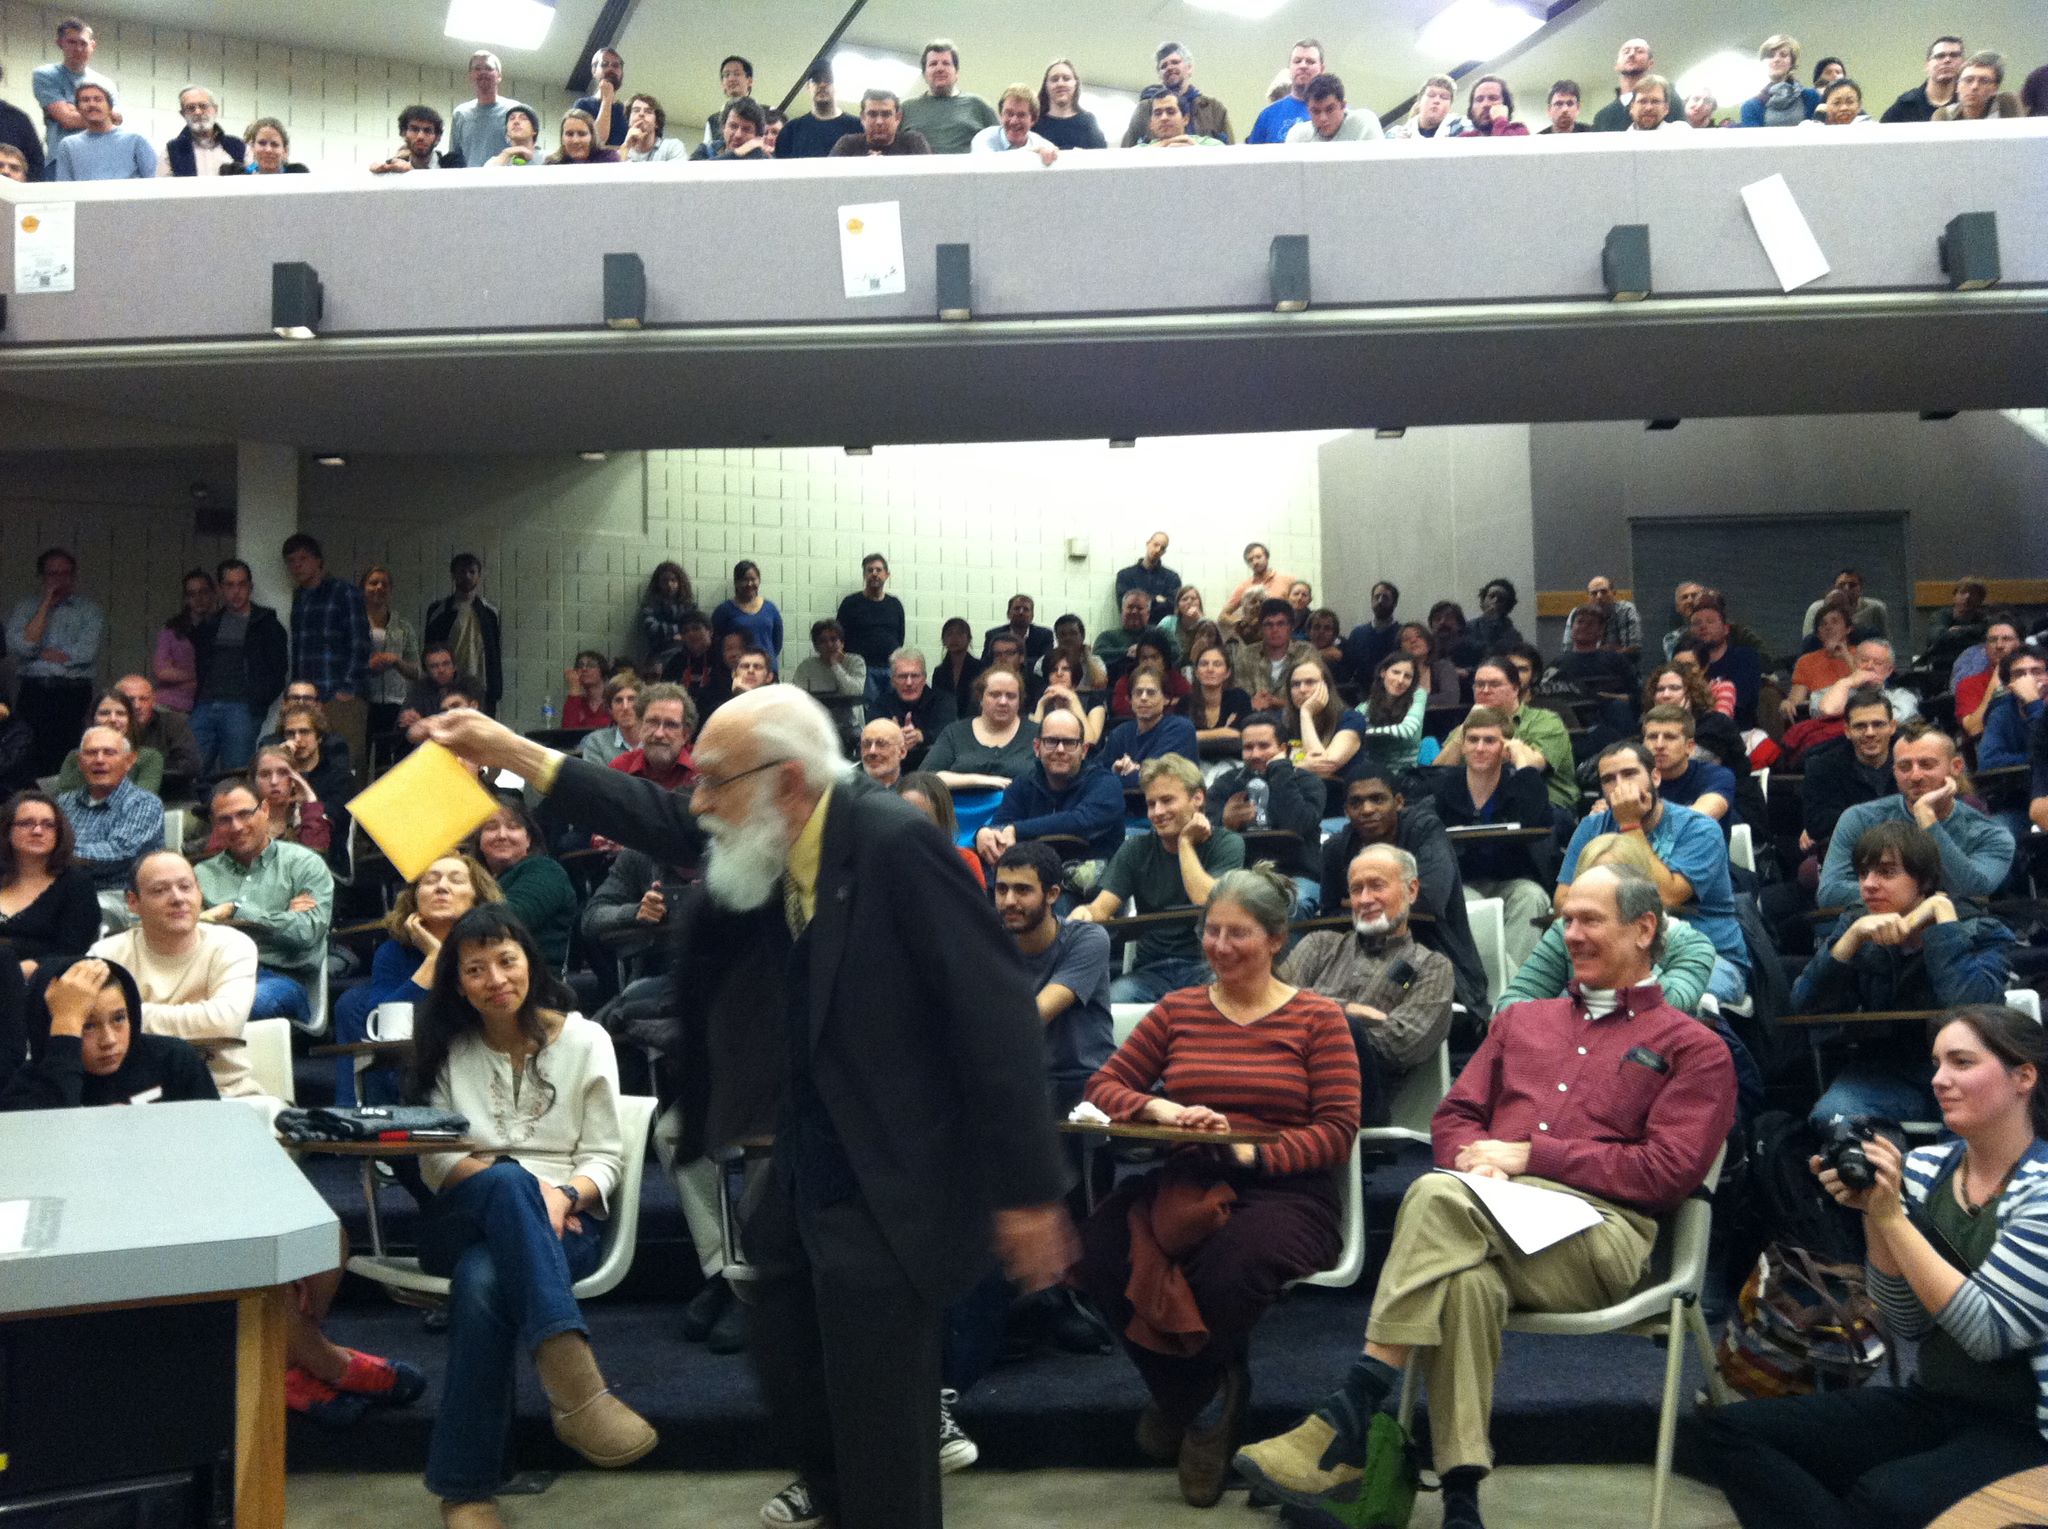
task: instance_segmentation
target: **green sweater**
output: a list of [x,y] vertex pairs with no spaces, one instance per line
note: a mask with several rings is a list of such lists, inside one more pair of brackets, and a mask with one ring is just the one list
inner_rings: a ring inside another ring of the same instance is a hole
[[507,903],[532,933],[550,969],[559,977],[566,968],[570,941],[577,915],[577,896],[567,871],[556,861],[543,854],[532,854],[496,875]]
[[[1701,999],[1708,989],[1716,953],[1711,940],[1677,917],[1664,918],[1665,955],[1653,972],[1671,1006],[1697,1016]],[[1554,922],[1545,931],[1535,950],[1516,972],[1496,1004],[1495,1013],[1514,1003],[1562,996],[1573,974],[1560,923]]]
[[[1516,738],[1541,752],[1549,768],[1546,777],[1546,789],[1550,801],[1571,811],[1576,818],[1579,814],[1581,792],[1577,781],[1575,757],[1566,725],[1557,712],[1525,702],[1516,715]],[[1462,724],[1445,739],[1444,749],[1462,748]]]
[[941,98],[927,93],[901,102],[901,126],[923,135],[934,154],[963,154],[968,152],[974,135],[983,128],[997,124],[997,114],[985,100],[964,92]]

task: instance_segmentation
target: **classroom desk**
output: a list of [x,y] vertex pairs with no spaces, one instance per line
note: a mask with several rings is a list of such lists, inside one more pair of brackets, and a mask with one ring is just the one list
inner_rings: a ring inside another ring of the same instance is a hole
[[2019,1529],[2048,1520],[2048,1467],[2039,1467],[2011,1475],[1982,1488],[1948,1509],[1930,1525],[1930,1529]]
[[1778,1024],[1812,1026],[1839,1024],[1862,1024],[1912,1021],[1924,1023],[1941,1017],[1946,1011],[1938,1009],[1905,1011],[1875,1011],[1806,1015],[1787,1013],[1778,1016]]
[[284,1143],[291,1152],[358,1159],[373,1256],[385,1256],[377,1194],[376,1163],[452,1152],[471,1153],[479,1150],[481,1144],[465,1139],[445,1141],[344,1142],[316,1141]]
[[1106,1139],[1131,1140],[1155,1144],[1226,1146],[1240,1144],[1263,1145],[1277,1140],[1279,1132],[1271,1130],[1239,1131],[1201,1131],[1168,1126],[1149,1122],[1095,1122],[1064,1120],[1057,1124],[1061,1134],[1081,1137],[1082,1164],[1080,1176],[1088,1209],[1092,1213],[1096,1207],[1094,1156]]
[[[133,1323],[137,1308],[233,1307],[232,1428],[234,1520],[239,1529],[281,1529],[284,1522],[285,1343],[292,1282],[335,1268],[338,1237],[336,1216],[273,1139],[261,1116],[234,1101],[0,1114],[0,1203],[32,1201],[27,1246],[0,1265],[0,1344],[34,1343],[36,1327],[81,1318]],[[145,1473],[118,1469],[94,1476],[67,1475],[66,1447],[33,1450],[19,1432],[0,1502],[30,1479],[68,1490]],[[102,1386],[111,1394],[142,1386],[144,1406],[177,1408],[176,1389],[151,1391],[130,1371],[112,1368],[63,1378],[72,1388]],[[58,1407],[91,1405],[83,1396],[66,1395]],[[167,1320],[176,1327],[203,1319],[196,1314]],[[108,1417],[127,1403],[109,1399]]]

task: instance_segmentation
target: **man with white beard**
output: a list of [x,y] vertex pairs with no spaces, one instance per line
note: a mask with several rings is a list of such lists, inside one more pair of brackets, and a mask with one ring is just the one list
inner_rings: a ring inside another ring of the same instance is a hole
[[797,687],[777,685],[735,696],[709,718],[697,743],[698,784],[683,794],[544,749],[474,711],[431,716],[413,728],[479,766],[513,771],[554,798],[569,818],[667,865],[705,861],[703,892],[680,906],[672,973],[682,1017],[672,1051],[684,1086],[684,1157],[772,1131],[776,1145],[767,1185],[744,1230],[755,1302],[749,1345],[776,1427],[801,1475],[775,1502],[782,1522],[832,1521],[841,1529],[938,1529],[941,1314],[999,1259],[1028,1291],[1052,1284],[1073,1258],[1062,1162],[1046,1103],[1041,1030],[1031,987],[1010,943],[945,834],[893,794],[852,791],[829,713]]
[[1343,1005],[1364,1067],[1361,1120],[1366,1125],[1386,1124],[1388,1104],[1403,1075],[1431,1058],[1451,1027],[1455,974],[1448,958],[1413,941],[1408,916],[1420,889],[1418,863],[1409,852],[1391,843],[1373,843],[1353,858],[1347,874],[1354,931],[1320,930],[1305,937],[1288,956],[1279,973],[1280,981],[1324,994]]

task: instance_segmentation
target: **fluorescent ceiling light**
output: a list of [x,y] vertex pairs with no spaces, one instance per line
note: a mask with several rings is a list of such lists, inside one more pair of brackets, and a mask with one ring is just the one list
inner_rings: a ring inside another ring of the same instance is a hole
[[1756,93],[1767,78],[1764,64],[1751,52],[1729,50],[1714,54],[1676,79],[1677,100],[1671,103],[1673,116],[1682,114],[1685,101],[1702,93],[1711,93],[1720,105],[1732,108]]
[[1455,0],[1418,31],[1418,50],[1431,59],[1461,62],[1471,60],[1484,61],[1499,55],[1541,29],[1545,19],[1514,0]]
[[1219,13],[1248,21],[1262,21],[1271,17],[1283,7],[1287,0],[1185,0],[1192,8]]
[[532,50],[541,46],[549,32],[555,12],[554,0],[450,0],[444,35],[457,40],[517,50]]
[[888,90],[905,101],[923,91],[924,84],[916,59],[907,55],[869,47],[841,47],[832,57],[836,92],[842,101],[857,101],[862,92],[871,89]]
[[1141,98],[1137,92],[1084,86],[1079,96],[1079,106],[1094,115],[1103,127],[1105,136],[1111,136],[1111,130],[1116,124],[1128,122],[1134,113]]

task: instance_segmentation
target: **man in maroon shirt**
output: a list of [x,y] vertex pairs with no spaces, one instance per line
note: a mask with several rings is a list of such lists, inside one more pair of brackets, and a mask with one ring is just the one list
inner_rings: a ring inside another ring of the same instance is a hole
[[660,683],[645,688],[639,696],[637,709],[640,720],[641,746],[622,753],[611,762],[611,768],[627,774],[646,777],[669,791],[694,783],[696,776],[689,747],[698,718],[687,691],[678,684]]
[[1613,1304],[1634,1287],[1649,1261],[1659,1214],[1677,1206],[1701,1185],[1734,1120],[1737,1081],[1727,1047],[1713,1031],[1665,1002],[1651,975],[1662,944],[1663,913],[1655,883],[1632,868],[1609,866],[1579,877],[1560,909],[1575,978],[1565,997],[1518,1004],[1503,1011],[1435,1114],[1432,1131],[1436,1167],[1563,1191],[1599,1210],[1599,1223],[1529,1255],[1505,1235],[1465,1183],[1445,1173],[1424,1174],[1405,1196],[1367,1327],[1367,1343],[1342,1386],[1293,1431],[1238,1452],[1238,1471],[1270,1494],[1311,1513],[1310,1522],[1340,1523],[1317,1498],[1358,1479],[1372,1413],[1398,1393],[1401,1373],[1416,1349],[1428,1383],[1434,1463],[1443,1483],[1445,1529],[1482,1529],[1476,1488],[1493,1461],[1487,1432],[1504,1316],[1509,1309],[1570,1312]]

